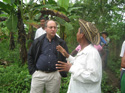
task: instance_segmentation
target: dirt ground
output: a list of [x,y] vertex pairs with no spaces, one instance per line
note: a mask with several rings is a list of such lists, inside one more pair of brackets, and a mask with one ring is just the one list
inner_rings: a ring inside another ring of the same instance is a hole
[[111,84],[115,89],[116,87],[120,89],[120,79],[116,77],[114,73],[108,68],[105,70],[109,78],[109,84]]

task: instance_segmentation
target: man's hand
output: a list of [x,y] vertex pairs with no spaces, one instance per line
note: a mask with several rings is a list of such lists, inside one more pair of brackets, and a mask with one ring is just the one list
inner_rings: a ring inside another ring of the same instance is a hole
[[67,59],[69,56],[69,55],[66,51],[62,46],[59,45],[56,47],[57,51],[61,52],[63,56],[65,56]]
[[56,70],[57,68],[59,72],[64,71],[68,72],[70,68],[72,65],[71,63],[67,62],[67,63],[59,61],[57,62],[60,64],[56,64]]

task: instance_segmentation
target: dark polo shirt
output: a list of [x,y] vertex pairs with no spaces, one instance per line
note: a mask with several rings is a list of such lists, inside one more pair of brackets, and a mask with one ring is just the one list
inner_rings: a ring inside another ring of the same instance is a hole
[[41,53],[37,61],[37,62],[36,66],[38,70],[45,71],[51,71],[49,72],[54,71],[56,71],[56,69],[55,65],[57,62],[56,52],[57,54],[56,46],[54,38],[55,39],[54,37],[51,41],[50,43],[49,40],[45,37],[43,42],[43,46],[41,48]]

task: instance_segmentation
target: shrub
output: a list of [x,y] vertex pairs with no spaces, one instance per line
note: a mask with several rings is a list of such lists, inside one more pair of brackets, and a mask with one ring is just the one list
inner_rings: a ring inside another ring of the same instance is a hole
[[0,83],[1,81],[0,85],[1,87],[0,92],[5,93],[9,93],[7,92],[12,93],[28,93],[30,89],[31,76],[29,74],[27,69],[27,65],[22,66],[20,67],[16,64],[12,64],[12,65],[5,67],[7,68],[2,67],[0,71]]

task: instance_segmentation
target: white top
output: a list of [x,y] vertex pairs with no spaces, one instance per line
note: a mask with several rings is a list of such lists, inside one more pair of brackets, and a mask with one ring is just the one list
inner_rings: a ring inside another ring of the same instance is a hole
[[106,39],[107,44],[109,44],[110,40],[110,38],[108,36]]
[[[46,33],[47,32],[43,29],[42,28],[41,26],[39,29],[38,28],[35,34],[35,38],[33,39],[35,39]],[[57,35],[60,39],[60,37],[56,32],[56,37]]]
[[41,26],[39,29],[38,28],[35,34],[35,38],[33,39],[35,39],[42,35],[46,33],[47,32],[43,29],[42,28]]
[[122,45],[120,56],[121,57],[123,57],[125,50],[125,40]]
[[67,58],[67,62],[68,61],[73,64],[70,69],[69,72],[71,73],[71,77],[67,93],[101,93],[101,87],[102,71],[102,63],[101,58],[99,54],[99,53],[96,48],[95,49],[91,43],[90,45],[89,45],[82,50],[78,52],[78,53],[75,57],[69,56],[69,58]]

